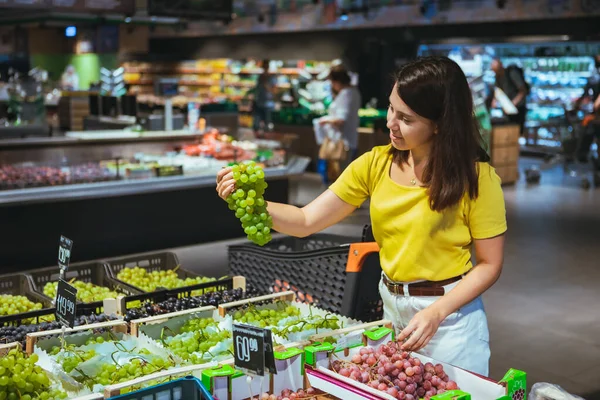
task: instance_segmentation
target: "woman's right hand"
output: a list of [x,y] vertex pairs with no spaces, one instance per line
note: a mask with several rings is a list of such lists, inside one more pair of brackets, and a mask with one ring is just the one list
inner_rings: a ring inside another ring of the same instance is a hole
[[228,168],[224,168],[218,172],[217,177],[216,184],[217,182],[216,190],[219,196],[225,201],[229,195],[235,190],[235,181],[233,178],[233,173],[231,167],[226,167]]

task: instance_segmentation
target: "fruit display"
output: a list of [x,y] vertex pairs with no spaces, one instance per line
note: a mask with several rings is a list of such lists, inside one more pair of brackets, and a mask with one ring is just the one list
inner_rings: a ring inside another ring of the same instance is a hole
[[[69,283],[77,289],[77,300],[84,303],[90,303],[100,301],[109,298],[117,298],[118,293],[102,286],[95,285],[91,283],[76,280]],[[58,285],[58,282],[47,282],[43,289],[43,293],[51,299],[55,299]]]
[[235,211],[235,216],[241,221],[244,231],[249,239],[258,245],[263,246],[272,240],[271,229],[273,225],[272,217],[268,213],[267,208],[267,204],[263,197],[265,190],[268,186],[264,179],[265,175],[261,167],[251,161],[232,166],[233,177],[236,182],[236,189],[226,200],[230,210]]
[[335,359],[331,362],[331,368],[340,375],[370,386],[400,400],[429,399],[437,394],[459,389],[457,383],[449,379],[441,364],[423,363],[418,357],[414,357],[409,353],[401,350],[399,343],[390,341],[386,344],[382,345],[377,348],[363,347],[351,357],[350,361]]
[[247,284],[246,292],[240,288],[230,290],[209,292],[203,295],[184,298],[178,298],[172,297],[164,301],[157,303],[147,303],[137,308],[132,308],[127,311],[124,318],[126,322],[137,319],[179,311],[208,306],[217,306],[221,304],[245,299],[255,297],[259,295],[258,291]]
[[213,282],[217,279],[206,277],[188,277],[182,280],[177,274],[176,269],[171,270],[149,271],[140,267],[125,268],[118,272],[117,279],[129,284],[146,292],[154,292],[160,288],[173,289],[209,282]]
[[[13,326],[0,326],[0,341],[8,343],[18,342],[25,348],[26,337],[28,333],[30,333],[60,329],[61,324],[54,320],[54,314],[44,316],[39,319],[47,321],[36,324]],[[75,318],[75,326],[78,326],[118,319],[115,315],[97,314],[92,314],[87,316],[80,316]]]
[[20,313],[42,309],[43,305],[40,303],[34,302],[29,299],[25,296],[18,295],[0,294],[0,316],[12,315]]
[[223,160],[235,162],[254,159],[256,153],[233,144],[233,138],[227,135],[220,134],[218,131],[213,129],[213,130],[203,135],[201,142],[197,144],[188,145],[183,147],[183,151],[190,156],[201,156],[210,157],[219,160]]
[[36,364],[39,358],[37,354],[27,356],[24,352],[17,348],[13,348],[5,355],[0,360],[0,400],[11,399],[29,400],[33,399],[48,400],[66,399],[68,395],[59,388],[59,387],[52,383],[47,374],[43,369]]
[[112,174],[106,169],[95,163],[88,163],[80,165],[76,165],[64,168],[60,168],[47,166],[22,166],[6,165],[0,166],[0,190],[8,190],[35,187],[54,186],[81,183],[89,183],[107,181],[116,179],[116,176]]

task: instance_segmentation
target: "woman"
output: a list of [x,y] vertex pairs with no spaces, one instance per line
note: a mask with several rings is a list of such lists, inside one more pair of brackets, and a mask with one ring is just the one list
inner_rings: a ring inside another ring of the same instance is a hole
[[[351,213],[369,197],[373,233],[380,247],[380,261],[384,272],[379,288],[384,304],[384,316],[394,323],[405,350],[416,351],[434,358],[487,376],[490,353],[487,321],[480,296],[499,278],[503,261],[504,235],[506,229],[505,207],[499,177],[488,163],[473,114],[473,100],[464,74],[456,63],[445,57],[432,57],[411,62],[400,69],[390,99],[387,121],[392,145],[375,148],[354,161],[331,187],[310,204],[302,208],[269,202],[268,207],[276,230],[289,235],[303,237],[319,231],[339,222]],[[229,168],[218,173],[217,192],[225,199],[235,187]],[[477,265],[471,263],[471,248],[474,243]]]

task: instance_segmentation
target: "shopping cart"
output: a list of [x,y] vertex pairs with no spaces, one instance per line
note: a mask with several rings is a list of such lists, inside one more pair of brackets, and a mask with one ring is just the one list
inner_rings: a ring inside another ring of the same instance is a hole
[[577,110],[569,110],[565,109],[565,118],[572,133],[572,137],[564,139],[562,143],[564,158],[564,170],[570,177],[579,178],[581,187],[585,189],[589,189],[593,181],[594,187],[600,187],[600,164],[598,160],[598,152],[591,145],[589,153],[583,156],[579,154],[581,146],[585,136],[595,134],[593,132],[600,120],[590,115],[583,118],[579,118]]
[[595,187],[600,187],[600,164],[596,150],[591,150],[589,157],[584,157],[587,159],[582,161],[579,152],[584,135],[591,134],[589,130],[594,129],[595,124],[600,124],[600,117],[590,121],[590,117],[582,118],[578,115],[577,110],[570,110],[564,107],[564,118],[560,125],[566,128],[562,130],[561,147],[561,153],[551,157],[546,158],[545,163],[540,167],[534,167],[530,168],[525,171],[526,181],[529,183],[539,183],[541,176],[541,171],[550,169],[558,165],[562,165],[565,176],[570,180],[574,180],[578,181],[580,187],[584,189],[589,189],[593,183]]

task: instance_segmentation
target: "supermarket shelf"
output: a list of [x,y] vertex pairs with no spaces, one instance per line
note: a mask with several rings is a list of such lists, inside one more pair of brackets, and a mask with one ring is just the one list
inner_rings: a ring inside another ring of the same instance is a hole
[[0,150],[24,147],[41,147],[74,146],[84,144],[106,144],[132,142],[141,142],[171,140],[180,140],[200,138],[204,132],[174,131],[170,132],[162,131],[132,132],[121,130],[104,130],[101,131],[67,132],[66,137],[50,137],[0,140]]

